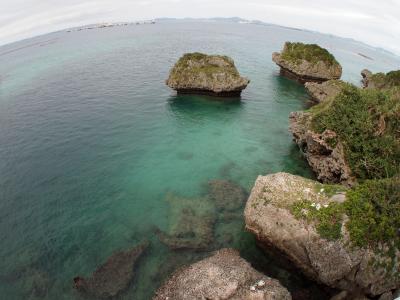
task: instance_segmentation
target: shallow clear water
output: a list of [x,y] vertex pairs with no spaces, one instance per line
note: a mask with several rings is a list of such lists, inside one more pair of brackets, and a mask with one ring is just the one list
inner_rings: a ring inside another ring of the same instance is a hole
[[[80,295],[72,288],[72,278],[78,274],[87,276],[116,250],[128,249],[147,239],[153,242],[149,252],[140,262],[135,280],[129,289],[121,295],[120,299],[148,299],[159,285],[176,267],[203,257],[207,252],[172,252],[157,239],[155,227],[165,231],[174,220],[165,196],[170,193],[198,203],[199,210],[207,194],[206,186],[209,179],[229,179],[249,191],[258,175],[284,171],[309,177],[313,176],[293,144],[287,129],[289,112],[305,108],[307,98],[303,86],[278,76],[278,68],[271,62],[271,52],[280,50],[285,40],[315,42],[330,49],[344,67],[344,79],[357,84],[360,79],[359,72],[366,67],[374,71],[386,71],[399,68],[400,59],[349,40],[279,27],[217,22],[166,22],[157,24],[50,34],[0,48],[0,294],[9,299],[80,299]],[[164,83],[169,70],[180,55],[191,51],[226,54],[232,57],[241,73],[252,80],[239,101],[223,102],[204,96],[176,96]],[[225,221],[219,218],[214,228],[214,242],[211,249],[227,246],[237,248],[254,266],[279,279],[293,291],[309,288],[311,284],[294,272],[289,272],[272,256],[265,256],[255,246],[254,239],[244,231],[241,216]],[[356,53],[362,53],[372,59],[366,59]]]

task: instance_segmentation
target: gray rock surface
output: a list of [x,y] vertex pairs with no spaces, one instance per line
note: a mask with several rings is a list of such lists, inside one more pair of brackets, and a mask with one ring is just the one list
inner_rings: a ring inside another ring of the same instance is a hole
[[234,61],[230,58],[226,56],[214,55],[208,55],[200,53],[188,53],[181,57],[172,69],[166,82],[168,86],[180,93],[208,94],[216,96],[239,96],[242,90],[246,88],[250,81],[247,78],[241,77],[235,66]]
[[327,183],[341,183],[347,185],[354,185],[356,180],[351,174],[350,168],[346,162],[343,147],[339,140],[337,141],[336,133],[329,130],[324,131],[322,134],[315,133],[311,128],[310,124],[311,114],[307,112],[292,112],[289,117],[290,124],[289,129],[293,136],[293,139],[300,148],[312,169],[316,173],[318,180]]
[[250,264],[240,257],[238,251],[231,249],[222,249],[215,252],[212,256],[177,271],[159,288],[152,300],[184,300],[201,299],[220,300],[225,299],[248,300],[270,300],[274,299],[281,300],[287,300],[291,299],[289,292],[276,280],[266,276],[253,269]]
[[[377,296],[394,289],[400,286],[400,278],[390,275],[386,269],[371,265],[371,261],[377,257],[370,249],[362,249],[351,246],[348,233],[344,221],[341,229],[343,237],[336,240],[328,240],[323,238],[318,234],[315,224],[295,217],[292,213],[291,207],[296,203],[305,199],[322,206],[330,204],[331,195],[327,195],[319,189],[321,184],[311,180],[285,173],[278,173],[270,175],[258,177],[252,191],[245,208],[245,221],[247,230],[253,233],[261,244],[265,247],[271,247],[277,250],[285,256],[306,275],[312,279],[328,286],[353,293],[361,293],[365,295]],[[399,268],[398,262],[395,268]]]
[[312,101],[316,103],[320,103],[325,101],[326,99],[335,97],[336,96],[341,92],[344,82],[339,80],[329,80],[327,81],[322,83],[308,82],[305,83],[305,87]]

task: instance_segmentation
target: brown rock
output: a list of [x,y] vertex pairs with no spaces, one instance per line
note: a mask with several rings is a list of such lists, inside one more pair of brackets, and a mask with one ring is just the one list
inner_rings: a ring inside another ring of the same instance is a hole
[[282,300],[291,299],[289,292],[280,285],[279,281],[270,278],[253,269],[250,264],[240,257],[238,251],[231,249],[222,249],[214,253],[214,255],[175,272],[156,293],[153,300],[165,300],[208,299],[212,300],[223,299],[250,300],[273,299]]
[[214,239],[214,224],[216,220],[215,206],[209,199],[205,198],[191,199],[178,196],[172,194],[168,194],[166,200],[169,204],[169,216],[170,222],[168,232],[157,231],[159,239],[170,248],[175,250],[180,249],[184,249],[203,250],[209,248]]
[[209,183],[209,193],[211,200],[215,201],[217,209],[225,211],[234,211],[240,209],[244,205],[247,198],[247,194],[243,188],[230,181],[226,180],[210,180]]
[[114,297],[127,288],[135,275],[134,270],[138,260],[149,246],[149,242],[145,242],[130,250],[117,252],[110,256],[107,261],[96,270],[89,278],[85,278],[78,276],[74,278],[74,284],[76,289],[81,292],[95,297],[104,299],[107,298]]

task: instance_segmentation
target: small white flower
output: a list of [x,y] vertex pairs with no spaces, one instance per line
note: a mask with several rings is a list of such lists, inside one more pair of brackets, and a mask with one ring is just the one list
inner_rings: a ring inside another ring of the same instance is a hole
[[321,193],[324,192],[324,188],[321,188],[320,191]]
[[330,205],[326,204],[325,203],[324,208],[326,208]]
[[260,287],[266,286],[265,285],[265,281],[264,280],[260,280],[257,282],[257,286]]
[[320,210],[321,206],[319,203],[317,204],[316,204],[315,208],[318,210]]
[[252,291],[256,291],[256,287],[255,286],[251,286],[250,289]]
[[311,206],[311,207],[315,207],[316,205],[316,203],[312,203]]

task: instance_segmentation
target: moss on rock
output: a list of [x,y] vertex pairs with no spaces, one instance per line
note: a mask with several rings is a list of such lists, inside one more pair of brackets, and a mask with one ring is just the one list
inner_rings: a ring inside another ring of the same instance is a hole
[[178,61],[172,69],[166,83],[170,87],[176,90],[180,93],[203,93],[212,94],[218,96],[240,95],[241,91],[246,88],[249,82],[247,78],[241,77],[232,59],[226,56],[218,55],[208,55],[196,52],[184,54]]
[[322,62],[329,66],[335,65],[339,65],[338,61],[335,58],[329,51],[323,48],[316,44],[306,44],[298,42],[286,42],[283,50],[281,54],[282,58],[288,61],[292,62],[296,64],[300,64],[304,60],[312,64],[315,64],[321,61]]

